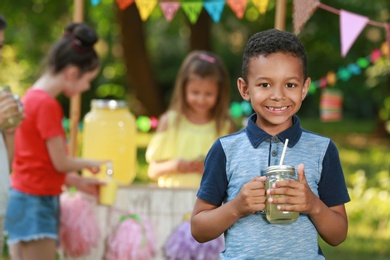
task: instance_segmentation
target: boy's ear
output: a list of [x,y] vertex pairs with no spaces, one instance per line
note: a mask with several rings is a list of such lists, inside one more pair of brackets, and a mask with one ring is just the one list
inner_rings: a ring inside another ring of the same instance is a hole
[[311,78],[309,77],[305,80],[302,90],[302,101],[304,100],[309,90],[311,83]]
[[64,69],[64,75],[66,80],[70,80],[71,81],[76,79],[79,78],[79,69],[75,66],[70,66]]
[[240,93],[240,94],[244,100],[250,102],[249,88],[245,80],[241,77],[240,76],[237,80],[237,86]]

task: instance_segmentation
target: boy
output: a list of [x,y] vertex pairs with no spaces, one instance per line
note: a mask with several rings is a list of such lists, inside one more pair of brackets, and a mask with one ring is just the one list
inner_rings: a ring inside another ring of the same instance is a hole
[[[335,246],[346,240],[348,225],[344,204],[350,200],[347,190],[336,146],[330,139],[307,131],[301,128],[299,119],[296,115],[308,91],[311,81],[307,74],[307,60],[304,48],[296,36],[287,32],[272,29],[257,33],[250,38],[244,51],[242,69],[243,77],[237,80],[238,89],[243,99],[250,102],[255,112],[249,119],[247,127],[239,132],[217,139],[206,157],[204,173],[191,220],[192,234],[197,241],[204,242],[215,238],[224,233],[225,237],[225,249],[221,254],[221,259],[325,259],[318,244],[318,234],[329,244]],[[285,139],[289,141],[283,165],[294,165],[298,173],[298,180],[287,180],[278,182],[270,189],[266,190],[264,185],[266,167],[273,165],[279,165]],[[278,210],[300,212],[299,218],[295,223],[285,225],[271,224],[266,220],[264,212],[267,195],[283,195],[288,196],[270,198],[267,202],[278,205]]]

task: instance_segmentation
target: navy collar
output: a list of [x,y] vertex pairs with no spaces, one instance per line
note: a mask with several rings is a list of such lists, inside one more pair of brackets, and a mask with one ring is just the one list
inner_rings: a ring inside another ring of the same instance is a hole
[[[248,124],[245,129],[248,137],[253,147],[256,148],[263,142],[267,140],[270,141],[273,137],[257,126],[255,122],[257,118],[256,112],[248,118]],[[302,130],[298,116],[294,115],[292,119],[293,125],[284,131],[276,135],[279,140],[284,143],[286,139],[289,139],[288,147],[291,148],[298,142],[302,134]]]

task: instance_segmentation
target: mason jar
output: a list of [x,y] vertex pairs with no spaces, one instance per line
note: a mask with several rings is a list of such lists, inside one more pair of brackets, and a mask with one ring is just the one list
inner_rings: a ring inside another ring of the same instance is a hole
[[[286,196],[284,195],[275,195],[271,196],[267,195],[266,208],[266,217],[269,222],[273,224],[289,224],[294,222],[298,219],[299,213],[290,211],[281,211],[277,209],[278,204],[271,204],[268,202],[268,198],[278,198]],[[265,185],[266,185],[266,189],[270,189],[274,183],[285,180],[291,179],[296,180],[296,175],[294,166],[286,165],[276,165],[267,167],[266,174],[267,179]]]
[[13,98],[17,105],[9,108],[6,113],[8,114],[12,114],[12,116],[10,116],[0,124],[0,130],[15,127],[15,126],[20,124],[20,123],[23,119],[23,111],[24,109],[22,104],[18,95],[14,94],[12,94],[11,88],[8,86],[0,86],[0,93],[5,92],[9,93],[12,95],[9,97]]
[[[82,145],[82,157],[90,159],[111,160],[115,174],[113,176],[119,185],[130,185],[134,180],[136,176],[136,164],[137,154],[136,133],[137,131],[135,118],[129,110],[125,101],[95,99],[91,101],[91,110],[85,116],[83,122]],[[87,170],[82,171],[83,176],[92,177],[96,177],[102,180],[106,180],[106,170],[104,165],[99,173],[93,174]]]

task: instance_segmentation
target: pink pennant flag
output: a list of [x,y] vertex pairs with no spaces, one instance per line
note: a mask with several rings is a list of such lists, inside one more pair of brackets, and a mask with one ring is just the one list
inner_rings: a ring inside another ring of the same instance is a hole
[[341,53],[344,58],[355,41],[358,36],[367,24],[369,20],[367,17],[355,14],[344,10],[340,10],[340,26],[341,48]]
[[180,2],[160,2],[159,4],[162,11],[167,21],[170,22],[174,17],[180,6]]
[[297,36],[303,27],[304,25],[310,18],[320,4],[319,0],[294,0],[293,5],[293,20],[294,32]]

